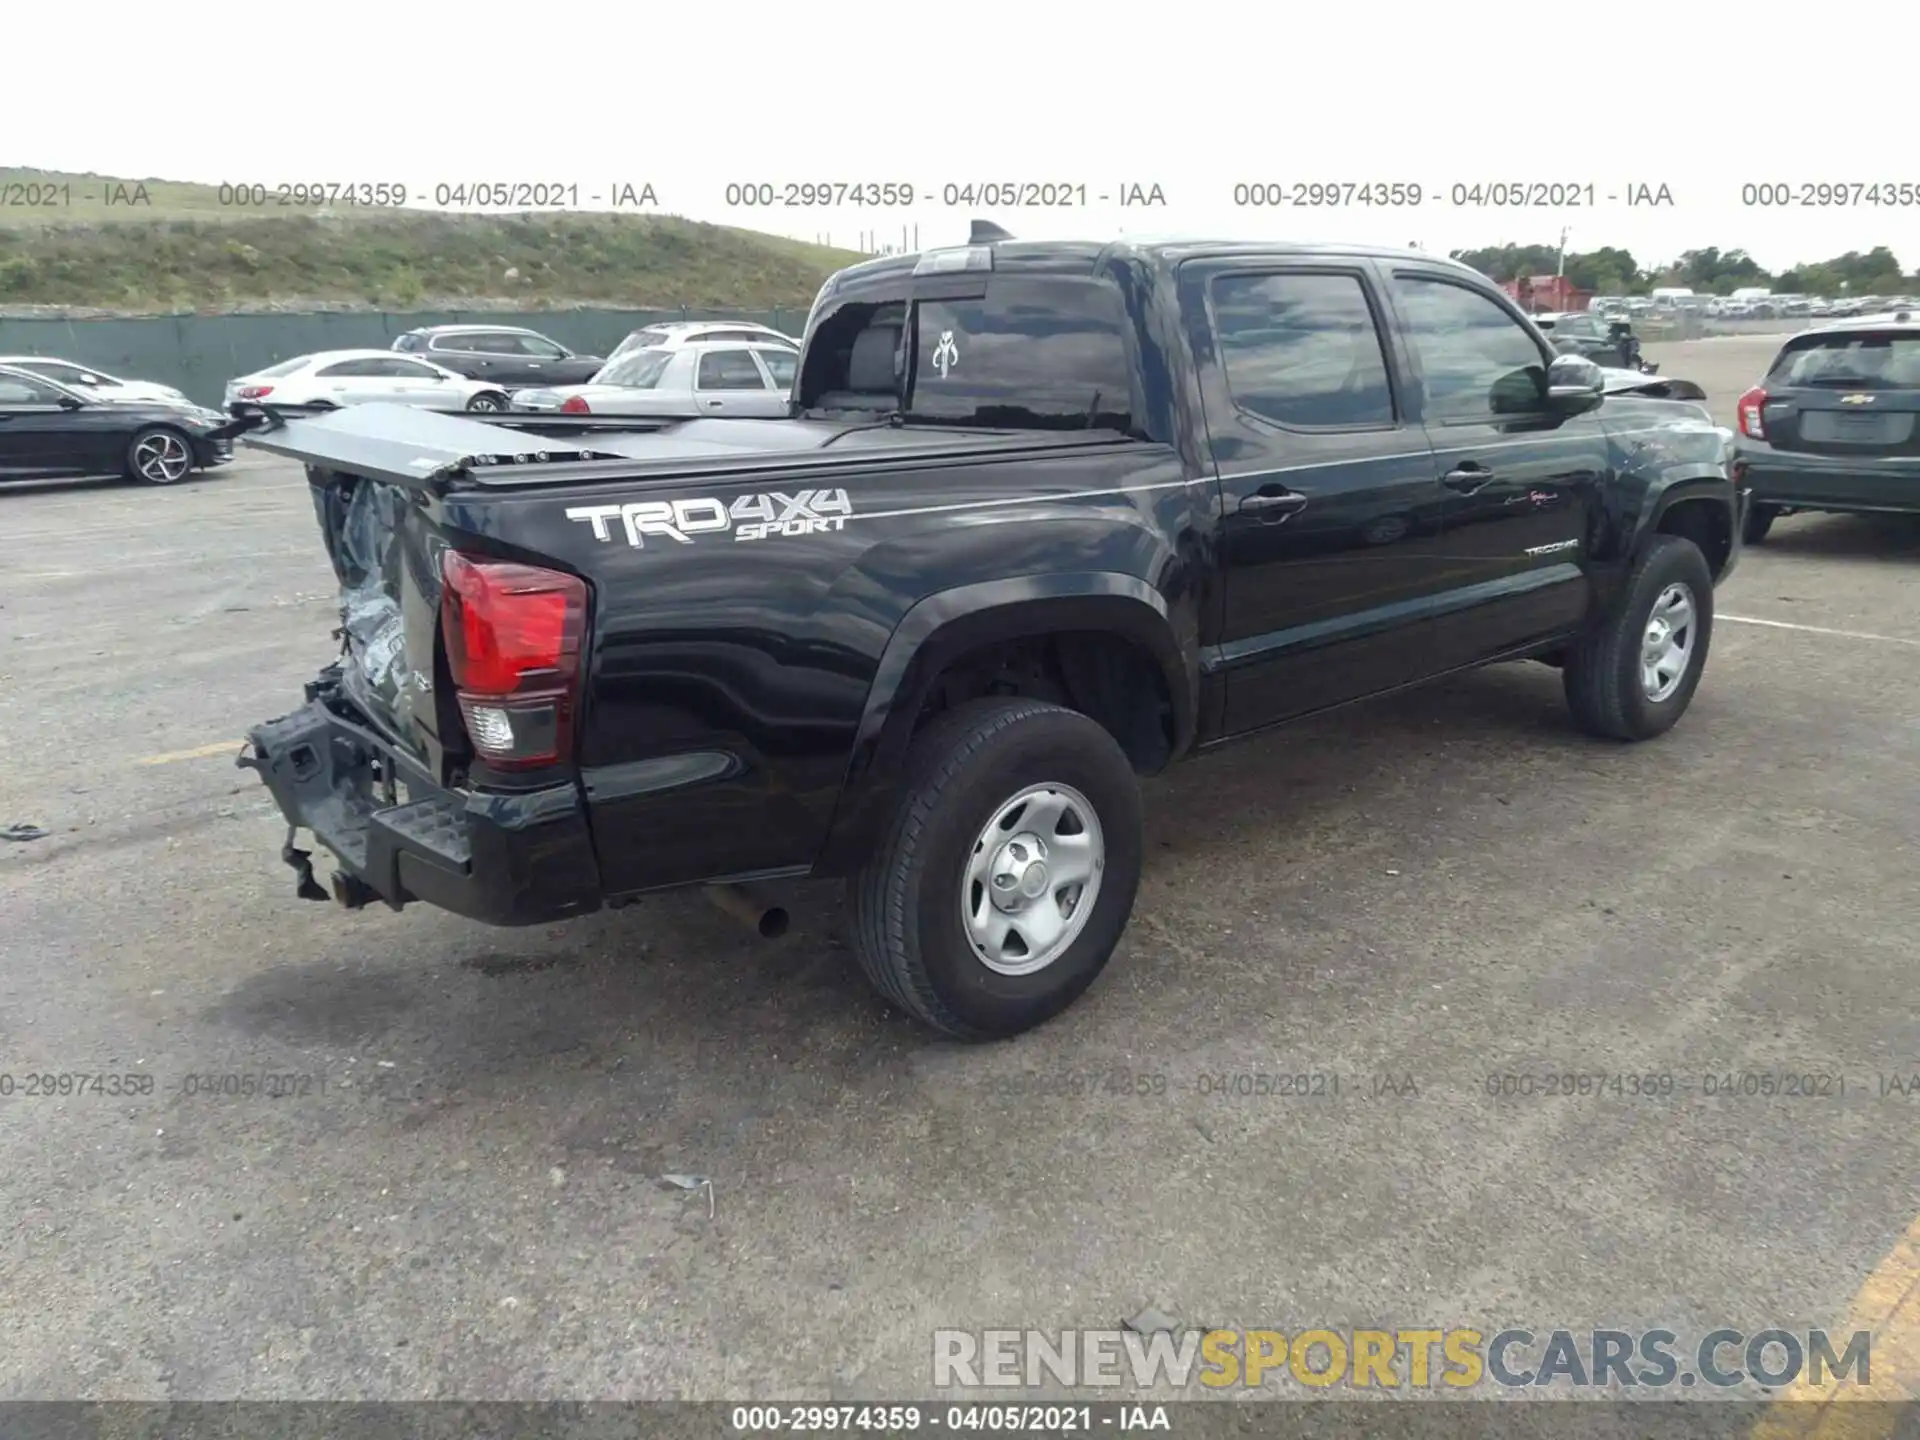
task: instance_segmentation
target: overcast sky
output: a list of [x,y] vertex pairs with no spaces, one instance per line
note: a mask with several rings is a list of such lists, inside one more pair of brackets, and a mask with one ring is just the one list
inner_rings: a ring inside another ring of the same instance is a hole
[[[863,230],[948,244],[982,213],[1024,238],[1153,234],[1416,243],[1438,250],[1506,241],[1626,246],[1645,265],[1703,245],[1745,248],[1770,268],[1886,243],[1910,270],[1920,266],[1919,3],[1851,3],[1842,12],[1734,3],[1529,5],[1106,3],[893,0],[886,5],[559,3],[220,5],[175,1],[149,9],[16,5],[3,41],[6,137],[0,163],[211,182],[396,181],[430,199],[437,184],[552,181],[609,197],[615,184],[652,185],[663,211],[850,245]],[[728,208],[727,182],[899,182],[931,196],[905,211]],[[1418,183],[1428,197],[1417,209],[1236,207],[1236,183],[1365,182]],[[1743,205],[1743,185],[1907,184],[1907,205]],[[1086,206],[1033,210],[941,203],[944,186],[1006,182],[1085,185]],[[1457,206],[1452,187],[1504,183],[1594,187],[1595,205],[1563,210]],[[1158,185],[1165,207],[1122,209],[1097,197]],[[1671,205],[1629,206],[1639,186],[1671,193]],[[1828,41],[1817,17],[1845,15]]]

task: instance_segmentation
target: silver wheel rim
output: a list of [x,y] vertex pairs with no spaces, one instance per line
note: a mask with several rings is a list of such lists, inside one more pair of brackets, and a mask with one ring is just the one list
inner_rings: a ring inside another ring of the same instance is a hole
[[184,476],[191,466],[191,457],[185,444],[178,436],[163,432],[144,436],[136,444],[134,458],[135,468],[142,478],[154,483],[172,483]]
[[1094,908],[1104,870],[1104,840],[1097,813],[1085,796],[1068,785],[1045,784],[1028,787],[999,806],[977,836],[965,868],[960,899],[961,918],[974,953],[991,971],[1010,976],[1029,975],[1053,963],[1078,938]]
[[493,397],[481,396],[474,399],[470,404],[469,408],[476,411],[494,411],[501,408]]
[[1644,696],[1651,702],[1660,703],[1671,697],[1679,688],[1688,670],[1696,639],[1697,615],[1693,594],[1687,585],[1676,582],[1667,586],[1655,601],[1644,633],[1641,654],[1641,675]]

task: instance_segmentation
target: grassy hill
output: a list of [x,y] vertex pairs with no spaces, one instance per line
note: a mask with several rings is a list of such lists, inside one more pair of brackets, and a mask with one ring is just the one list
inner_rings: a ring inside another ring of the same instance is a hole
[[[861,258],[856,254],[745,230],[656,215],[573,213],[482,215],[420,210],[336,210],[315,215],[220,206],[215,186],[0,169],[0,201],[15,202],[63,185],[53,204],[0,206],[0,308],[55,306],[133,314],[197,310],[288,309],[310,304],[445,308],[483,304],[733,308],[806,307],[826,275]],[[149,204],[107,203],[135,192],[143,186]]]

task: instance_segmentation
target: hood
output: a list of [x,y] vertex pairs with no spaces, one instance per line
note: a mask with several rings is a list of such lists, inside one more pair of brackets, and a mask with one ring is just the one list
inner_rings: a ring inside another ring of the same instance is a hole
[[160,386],[142,386],[137,388],[129,384],[109,392],[88,394],[89,398],[100,404],[174,408],[191,411],[203,411],[205,407],[187,397]]
[[213,425],[226,423],[229,417],[221,411],[210,409],[190,400],[161,398],[153,399],[120,398],[92,400],[92,404],[102,409],[135,412],[151,415],[157,418],[169,418],[185,424]]
[[146,401],[162,401],[190,405],[194,403],[176,388],[153,382],[125,381],[111,393],[118,398]]
[[1707,397],[1703,388],[1693,382],[1678,378],[1602,366],[1603,386],[1606,394],[1635,394],[1649,398],[1685,401],[1704,401]]

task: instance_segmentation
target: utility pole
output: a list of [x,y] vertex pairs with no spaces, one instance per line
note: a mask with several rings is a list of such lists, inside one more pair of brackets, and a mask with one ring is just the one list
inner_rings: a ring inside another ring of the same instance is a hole
[[1570,227],[1563,227],[1560,235],[1558,251],[1557,276],[1564,277],[1565,272],[1564,268],[1567,242],[1570,232]]

